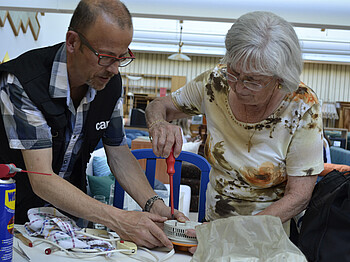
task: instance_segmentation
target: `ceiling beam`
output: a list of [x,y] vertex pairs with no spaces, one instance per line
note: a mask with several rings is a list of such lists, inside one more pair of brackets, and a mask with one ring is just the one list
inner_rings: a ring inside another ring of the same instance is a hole
[[[295,26],[350,30],[350,21],[349,17],[350,11],[350,0],[334,0],[330,1],[310,0],[249,0],[241,1],[237,5],[237,1],[227,0],[216,1],[208,0],[128,0],[124,0],[132,15],[136,17],[161,18],[207,21],[230,22],[234,22],[238,17],[247,12],[258,10],[271,11],[283,17]],[[79,1],[75,0],[2,0],[0,4],[0,10],[17,10],[62,13],[72,13]]]

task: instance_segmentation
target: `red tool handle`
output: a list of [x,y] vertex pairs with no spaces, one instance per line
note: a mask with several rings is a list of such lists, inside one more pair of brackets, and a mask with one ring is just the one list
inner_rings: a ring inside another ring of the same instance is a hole
[[175,172],[174,163],[175,165],[175,159],[173,154],[173,150],[172,150],[169,156],[166,160],[167,166],[167,172],[169,176],[170,192],[171,213],[173,220],[174,218],[174,206],[173,189],[173,176]]

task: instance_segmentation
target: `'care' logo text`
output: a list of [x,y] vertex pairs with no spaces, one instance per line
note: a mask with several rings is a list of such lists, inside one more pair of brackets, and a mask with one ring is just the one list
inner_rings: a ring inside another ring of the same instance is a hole
[[100,130],[107,129],[108,125],[110,121],[102,121],[98,123],[96,123],[96,130]]

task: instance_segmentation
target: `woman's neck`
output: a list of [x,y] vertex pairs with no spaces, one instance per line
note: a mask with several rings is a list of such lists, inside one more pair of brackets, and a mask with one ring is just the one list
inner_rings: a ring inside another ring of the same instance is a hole
[[279,106],[284,98],[286,94],[282,90],[276,89],[268,100],[264,103],[254,104],[256,105],[250,104],[242,103],[235,94],[233,90],[230,90],[229,99],[229,103],[232,111],[237,120],[242,122],[251,123],[256,123],[264,120],[274,112]]

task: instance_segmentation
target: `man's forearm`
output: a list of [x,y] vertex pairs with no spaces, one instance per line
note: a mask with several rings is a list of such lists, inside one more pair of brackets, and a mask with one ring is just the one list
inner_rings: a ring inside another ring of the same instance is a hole
[[93,222],[103,223],[104,217],[108,217],[109,209],[108,205],[104,205],[96,200],[90,197],[64,179],[53,173],[51,166],[51,161],[52,149],[41,149],[39,150],[26,150],[22,151],[26,166],[28,170],[53,174],[50,176],[46,176],[33,174],[29,174],[30,183],[35,194],[56,207],[69,213],[77,217],[83,218]]
[[119,183],[130,196],[143,208],[145,204],[148,199],[155,195],[154,191],[150,185],[141,167],[138,162],[132,154],[127,146],[118,146],[114,147],[105,145],[106,153],[108,157],[108,163],[110,167],[112,172],[116,177]]
[[103,204],[96,200],[92,198],[73,185],[68,182],[55,174],[49,177],[47,176],[37,179],[33,188],[35,193],[36,194],[43,199],[58,208],[67,212],[72,215],[85,219],[89,221],[101,223],[106,223],[105,218],[108,217],[108,206]]

